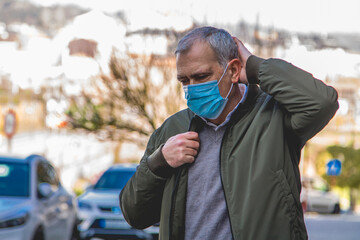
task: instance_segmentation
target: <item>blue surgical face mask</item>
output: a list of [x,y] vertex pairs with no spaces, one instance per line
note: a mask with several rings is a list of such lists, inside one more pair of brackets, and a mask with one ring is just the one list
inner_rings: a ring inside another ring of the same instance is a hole
[[214,119],[218,118],[224,109],[227,103],[229,95],[232,89],[233,83],[226,97],[224,99],[220,94],[219,88],[218,86],[223,78],[227,70],[228,66],[227,65],[219,81],[215,80],[203,83],[183,86],[184,91],[186,100],[187,100],[187,104],[191,111],[200,116],[209,119]]

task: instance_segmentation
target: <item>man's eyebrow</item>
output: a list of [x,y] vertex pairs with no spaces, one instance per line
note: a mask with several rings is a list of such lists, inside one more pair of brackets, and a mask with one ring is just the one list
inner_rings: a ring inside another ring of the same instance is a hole
[[177,75],[177,79],[180,80],[186,78],[186,76],[181,75]]
[[[210,75],[213,74],[213,70],[212,69],[208,69],[206,70],[202,70],[194,73],[190,75],[190,78],[198,78],[204,76]],[[186,79],[187,77],[186,75],[178,74],[177,77],[178,80]]]
[[202,76],[211,75],[213,72],[210,70],[206,71],[204,71],[195,73],[190,75],[191,78],[196,78]]

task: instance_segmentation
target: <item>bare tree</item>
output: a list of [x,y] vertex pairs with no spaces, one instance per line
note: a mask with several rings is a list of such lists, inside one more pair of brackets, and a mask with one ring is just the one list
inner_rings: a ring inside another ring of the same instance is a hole
[[82,91],[81,96],[72,97],[70,107],[67,112],[68,120],[72,128],[86,130],[84,131],[96,133],[101,139],[119,141],[131,141],[143,146],[152,132],[170,115],[176,112],[186,104],[183,99],[181,86],[175,79],[175,61],[174,57],[161,57],[153,55],[147,56],[131,55],[121,56],[114,50],[109,63],[110,75],[102,74],[97,78],[92,81],[92,84]]

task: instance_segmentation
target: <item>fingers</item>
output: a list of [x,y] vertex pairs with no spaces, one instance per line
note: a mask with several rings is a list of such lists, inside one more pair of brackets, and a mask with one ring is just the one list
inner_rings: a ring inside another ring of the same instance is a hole
[[238,47],[242,47],[245,48],[245,46],[241,40],[236,37],[232,36],[234,37],[232,37]]
[[240,41],[237,37],[233,36],[232,37],[233,39],[237,45],[240,43],[242,43],[241,40]]
[[238,52],[240,57],[241,55],[240,52],[241,54],[241,49],[244,45],[243,44],[238,38],[233,36],[234,37],[232,37],[238,48]]
[[183,133],[184,137],[185,137],[190,140],[192,140],[199,141],[199,137],[197,132],[189,131],[190,132]]
[[186,145],[184,145],[188,148],[191,148],[197,150],[199,149],[200,145],[200,140],[198,134],[199,133],[193,132],[186,132],[188,133],[184,133],[184,137],[186,137],[187,141],[185,141]]
[[250,51],[246,48],[242,41],[237,38],[238,37],[233,37],[233,39],[235,42],[238,48],[238,53],[241,61],[244,67],[244,65],[245,65],[248,58],[252,55]]
[[250,51],[246,48],[242,41],[237,38],[238,37],[233,37],[233,39],[235,42],[238,48],[238,52],[240,60],[242,67],[240,74],[239,81],[246,84],[248,83],[248,81],[246,73],[246,65],[248,58],[252,55]]
[[178,167],[186,163],[193,163],[198,152],[200,145],[198,133],[194,132],[187,132],[185,133],[176,135],[168,139],[168,140],[163,147],[162,152],[165,159],[171,167]]
[[194,162],[195,162],[195,156],[187,155],[184,159],[183,165],[184,164],[190,164]]
[[190,156],[195,157],[198,153],[198,147],[197,149],[193,148],[184,148],[183,151],[183,155],[186,156]]

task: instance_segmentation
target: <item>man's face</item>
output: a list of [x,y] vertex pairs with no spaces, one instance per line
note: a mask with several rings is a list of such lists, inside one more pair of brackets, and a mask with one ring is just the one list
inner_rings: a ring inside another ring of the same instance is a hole
[[[209,44],[205,42],[201,41],[196,41],[189,50],[183,53],[179,53],[176,57],[177,75],[178,80],[184,85],[189,85],[202,83],[214,80],[219,80],[223,73],[224,69],[217,61],[215,53]],[[227,94],[231,86],[229,76],[227,72],[219,85],[220,93],[223,97]]]

